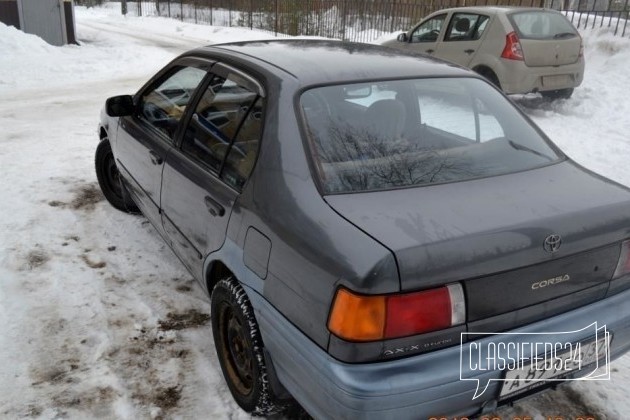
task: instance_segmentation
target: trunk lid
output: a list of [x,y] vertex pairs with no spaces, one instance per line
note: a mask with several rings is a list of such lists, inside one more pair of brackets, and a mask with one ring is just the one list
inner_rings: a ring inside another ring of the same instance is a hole
[[[467,297],[468,321],[474,321],[580,293],[580,298],[567,298],[562,307],[566,310],[603,297],[616,266],[622,240],[630,236],[630,193],[626,188],[587,172],[568,160],[548,167],[512,174],[456,183],[386,191],[326,196],[326,200],[339,214],[387,247],[395,254],[399,269],[402,291],[418,290],[463,280]],[[561,235],[561,247],[553,253],[544,249],[545,239],[554,234]],[[553,305],[544,305],[535,317],[554,312]]]
[[564,16],[557,12],[540,10],[531,10],[531,11],[512,13],[509,18],[517,32],[523,52],[525,64],[530,67],[549,66],[557,66],[571,64],[578,62],[582,42],[581,38],[573,26]]

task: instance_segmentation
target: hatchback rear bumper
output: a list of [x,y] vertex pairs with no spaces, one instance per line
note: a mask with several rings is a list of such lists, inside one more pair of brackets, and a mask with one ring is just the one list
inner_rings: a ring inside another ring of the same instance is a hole
[[[317,418],[366,418],[391,419],[417,418],[429,416],[450,417],[480,413],[485,405],[494,407],[502,382],[492,381],[483,395],[473,400],[476,385],[475,381],[460,380],[460,346],[402,359],[377,363],[355,364],[342,363],[331,357],[298,330],[262,297],[248,287],[247,291],[256,313],[265,345],[270,354],[279,380],[310,414]],[[526,335],[530,341],[537,340],[544,341],[546,336],[537,333],[580,330],[596,321],[599,327],[605,326],[612,334],[611,359],[618,357],[630,349],[630,289],[598,302],[515,330],[510,333],[536,333],[507,336],[494,334],[476,343],[510,342]],[[500,371],[488,371],[478,375],[466,369],[463,376],[483,382],[500,379],[504,374]],[[563,340],[577,342],[589,337],[589,332],[580,331],[563,336]],[[465,349],[461,360],[466,361],[468,353]]]
[[516,94],[572,88],[579,86],[583,82],[585,63],[582,57],[579,61],[571,65],[535,67],[528,67],[521,61],[501,59],[500,64],[503,68],[498,73],[500,80],[502,90],[509,94]]

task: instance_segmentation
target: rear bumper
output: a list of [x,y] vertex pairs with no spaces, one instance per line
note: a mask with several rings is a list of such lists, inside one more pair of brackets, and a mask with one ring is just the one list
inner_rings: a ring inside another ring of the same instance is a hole
[[[492,404],[496,401],[502,381],[492,381],[483,395],[473,400],[476,385],[475,381],[460,380],[460,350],[459,346],[407,358],[379,363],[349,364],[337,361],[308,339],[257,293],[248,287],[247,291],[256,313],[264,343],[271,356],[279,380],[310,414],[317,418],[345,418],[388,419],[423,418],[429,416],[448,417],[478,414],[485,404]],[[536,333],[527,335],[528,340],[544,340],[542,332],[551,332],[580,330],[594,322],[612,332],[611,359],[618,357],[630,350],[630,289],[598,302],[515,330],[510,333]],[[466,378],[479,379],[482,383],[491,379],[500,379],[504,373],[498,370],[486,372],[477,376],[469,371],[463,373]],[[518,341],[518,336],[506,339],[504,335],[493,335],[476,342],[481,344],[491,342]],[[563,340],[576,342],[587,338],[589,333],[582,331],[565,335]],[[468,360],[466,349],[461,360]]]
[[577,87],[582,83],[584,75],[585,63],[583,57],[577,62],[571,65],[536,67],[528,67],[521,61],[501,59],[499,64],[503,67],[500,72],[497,72],[501,85],[503,91],[510,94],[520,94],[538,91],[544,91],[571,88]]

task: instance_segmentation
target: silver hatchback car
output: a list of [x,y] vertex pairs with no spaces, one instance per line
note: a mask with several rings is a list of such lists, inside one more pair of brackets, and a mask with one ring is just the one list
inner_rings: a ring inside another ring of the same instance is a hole
[[582,40],[577,31],[564,15],[554,10],[517,7],[492,7],[466,7],[440,10],[428,16],[407,32],[399,35],[397,39],[386,41],[383,45],[431,55],[470,68],[489,79],[508,94],[539,92],[545,97],[556,98],[568,98],[583,79],[585,65]]

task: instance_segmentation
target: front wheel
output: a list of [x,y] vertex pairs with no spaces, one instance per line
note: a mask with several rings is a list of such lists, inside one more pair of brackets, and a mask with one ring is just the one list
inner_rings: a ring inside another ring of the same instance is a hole
[[262,340],[252,307],[242,286],[232,276],[219,281],[213,290],[211,298],[212,326],[216,351],[224,377],[233,397],[240,407],[247,412],[259,416],[265,416],[283,411],[286,405],[281,403],[274,394],[268,379],[267,367],[264,356]]
[[562,89],[547,91],[542,91],[540,92],[544,99],[545,98],[550,100],[563,99],[568,99],[572,96],[574,89],[575,88],[565,88],[567,89]]
[[95,169],[99,185],[103,194],[109,203],[118,210],[131,213],[136,213],[139,211],[137,207],[130,197],[124,186],[120,177],[121,176],[115,161],[109,140],[105,137],[97,146],[95,157]]

